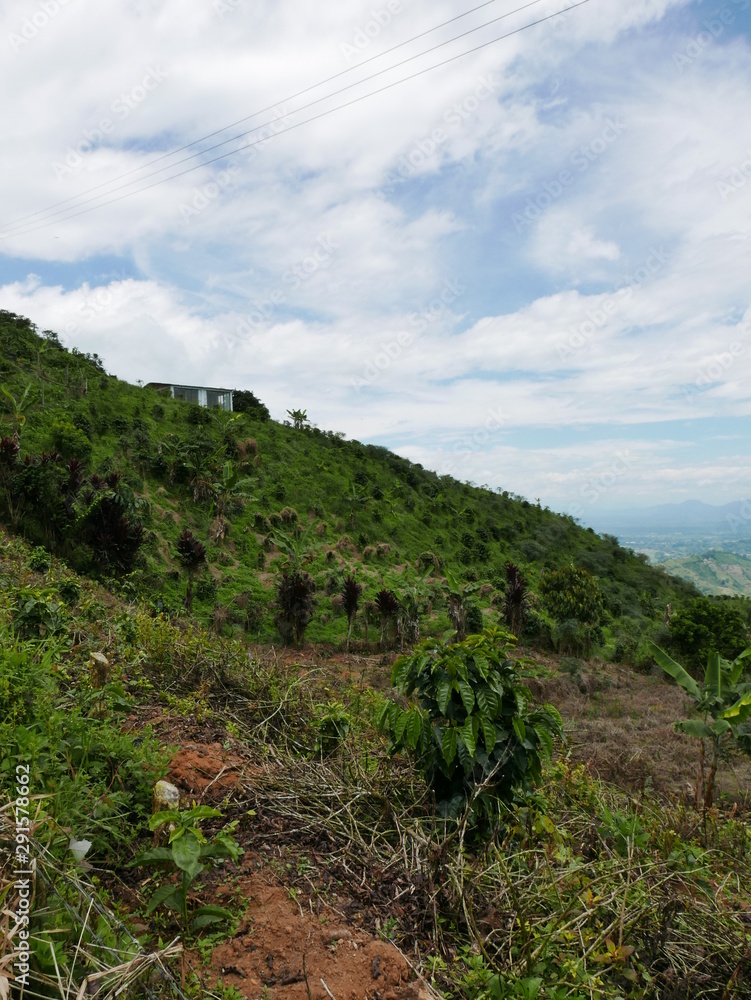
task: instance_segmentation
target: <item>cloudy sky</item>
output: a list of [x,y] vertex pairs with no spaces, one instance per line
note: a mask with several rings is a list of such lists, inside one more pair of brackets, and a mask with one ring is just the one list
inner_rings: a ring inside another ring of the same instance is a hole
[[273,0],[4,0],[0,16],[3,135],[0,198],[0,307],[24,314],[71,346],[101,354],[109,371],[123,378],[251,388],[281,420],[287,408],[305,408],[315,425],[389,447],[444,474],[505,488],[598,522],[608,509],[693,498],[719,503],[751,496],[751,0],[538,0],[521,8],[520,0],[347,0],[325,5]]

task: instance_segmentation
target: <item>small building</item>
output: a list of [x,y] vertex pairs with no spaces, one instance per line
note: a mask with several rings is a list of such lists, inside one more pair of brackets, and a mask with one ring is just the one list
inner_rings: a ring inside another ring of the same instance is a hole
[[204,407],[218,407],[224,411],[233,411],[233,390],[222,388],[207,387],[151,382],[145,386],[160,391],[169,392],[173,399],[180,399]]

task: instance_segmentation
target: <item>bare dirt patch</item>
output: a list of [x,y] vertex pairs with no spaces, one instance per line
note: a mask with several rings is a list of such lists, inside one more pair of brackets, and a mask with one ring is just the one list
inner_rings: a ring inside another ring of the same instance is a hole
[[204,744],[187,742],[183,744],[170,762],[169,779],[183,792],[192,796],[197,796],[206,803],[223,800],[229,792],[238,787],[243,776],[252,772],[253,766],[239,757],[223,749],[220,743]]
[[249,1000],[262,997],[292,1000],[328,1000],[332,994],[338,1000],[404,1000],[416,996],[414,987],[407,985],[411,972],[408,964],[396,948],[388,942],[375,938],[361,928],[343,922],[337,914],[324,907],[317,913],[305,909],[291,898],[289,891],[274,883],[266,872],[255,872],[239,879],[233,889],[248,901],[248,909],[234,938],[215,948],[211,960],[211,976],[234,987]]

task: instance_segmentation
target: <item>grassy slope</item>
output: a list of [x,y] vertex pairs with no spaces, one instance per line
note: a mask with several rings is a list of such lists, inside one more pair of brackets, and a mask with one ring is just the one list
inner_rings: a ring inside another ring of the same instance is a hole
[[[657,680],[648,705],[628,698],[653,686],[622,667],[610,678],[590,664],[583,676],[568,676],[549,660],[537,680],[566,710],[574,754],[548,766],[540,788],[489,844],[458,847],[456,833],[433,818],[423,779],[408,757],[390,756],[373,723],[377,697],[372,689],[387,672],[376,658],[340,657],[338,663],[310,656],[283,661],[267,649],[249,654],[243,642],[220,640],[193,623],[154,618],[68,571],[55,560],[47,572],[32,571],[28,545],[0,531],[0,681],[11,679],[12,709],[23,718],[23,730],[13,730],[13,715],[0,725],[9,766],[0,770],[0,792],[13,793],[13,763],[30,762],[35,800],[35,848],[51,886],[34,906],[34,966],[47,974],[48,996],[59,996],[47,941],[54,935],[57,963],[78,989],[85,972],[132,955],[134,943],[113,910],[139,935],[144,952],[178,933],[171,914],[161,909],[145,919],[145,906],[155,886],[153,870],[125,867],[132,856],[150,845],[148,786],[165,771],[165,743],[197,756],[202,769],[226,756],[235,778],[222,788],[217,782],[205,800],[221,807],[224,819],[206,825],[209,833],[226,820],[237,820],[236,836],[246,851],[240,864],[206,871],[196,889],[200,902],[220,902],[234,914],[232,925],[192,946],[187,997],[256,1000],[261,987],[233,974],[240,956],[268,975],[267,955],[297,970],[296,946],[284,938],[299,908],[302,940],[321,932],[321,919],[391,937],[444,997],[478,1000],[612,1000],[699,996],[737,998],[750,995],[747,949],[749,827],[747,800],[738,792],[705,822],[677,799],[654,799],[649,789],[667,738],[687,741],[670,732],[671,715],[679,710],[680,695]],[[341,700],[352,725],[340,752],[324,761],[313,750],[325,700]],[[53,634],[11,636],[31,593],[45,593],[59,605]],[[287,915],[246,911],[249,879],[285,888],[290,897]],[[93,877],[77,871],[75,893],[63,878],[74,870],[67,848],[70,832],[92,839]],[[307,957],[313,996],[325,1000],[317,982],[336,983],[336,948]],[[96,926],[117,949],[104,955],[85,927],[88,892],[105,908]],[[597,750],[596,770],[608,769],[620,788],[597,783],[577,761],[580,741]],[[113,689],[94,690],[88,663],[91,652],[105,652],[111,665]],[[23,651],[36,680],[29,690],[13,689],[14,646]],[[647,770],[625,738],[631,728],[639,740],[663,727],[663,741],[644,746]],[[695,775],[695,759],[676,753],[670,766],[684,782]],[[272,1000],[305,995],[273,981],[262,995]],[[0,793],[0,840],[10,814]],[[168,983],[156,981],[154,996],[173,996]],[[630,725],[620,701],[643,714]],[[540,993],[529,992],[529,977],[541,980]],[[70,744],[83,740],[90,734],[87,754]],[[9,876],[0,857],[0,891]],[[414,991],[388,994],[406,1000]]]
[[668,572],[684,578],[695,586],[704,594],[713,594],[751,596],[751,559],[736,553],[714,550],[703,554],[668,560],[664,565]]
[[[275,638],[269,602],[278,555],[270,544],[268,518],[293,508],[301,523],[316,522],[316,555],[309,567],[318,587],[317,615],[306,636],[312,642],[341,643],[347,623],[331,606],[330,596],[338,592],[345,572],[354,572],[365,586],[364,599],[371,598],[383,586],[399,588],[420,578],[433,553],[463,579],[489,582],[496,590],[502,590],[506,560],[521,564],[534,590],[544,564],[574,563],[597,575],[605,597],[609,638],[639,634],[656,626],[668,601],[675,607],[696,592],[691,585],[649,565],[608,536],[601,537],[567,518],[502,491],[494,492],[441,477],[385,450],[312,429],[303,431],[271,421],[260,422],[245,414],[228,426],[220,417],[201,412],[208,424],[191,423],[197,409],[106,375],[93,361],[37,336],[27,320],[0,312],[0,379],[18,399],[31,383],[35,404],[27,410],[21,440],[22,452],[37,453],[55,447],[53,426],[62,416],[82,430],[91,472],[120,466],[135,491],[151,501],[143,523],[149,532],[141,568],[130,581],[128,593],[157,598],[177,610],[185,590],[174,557],[176,538],[188,526],[206,543],[211,576],[198,586],[194,610],[205,622],[219,604],[218,624],[242,620],[249,605],[252,630],[261,641]],[[172,445],[204,439],[206,453],[226,445],[226,455],[237,457],[236,443],[252,438],[258,444],[258,463],[245,469],[252,479],[252,501],[229,512],[230,533],[222,544],[210,540],[213,518],[208,501],[195,502],[184,473],[170,485],[166,459]],[[449,623],[437,590],[428,631],[441,632]],[[370,499],[365,504],[346,499],[354,489]],[[489,615],[492,595],[488,587],[480,602]],[[363,622],[354,633],[355,642],[363,642]],[[12,428],[7,416],[4,434]]]

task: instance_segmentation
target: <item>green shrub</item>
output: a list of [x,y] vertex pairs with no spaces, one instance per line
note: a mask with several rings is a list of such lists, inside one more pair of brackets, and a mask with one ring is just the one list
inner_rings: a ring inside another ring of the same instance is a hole
[[53,421],[51,429],[51,437],[54,445],[66,461],[74,457],[85,463],[91,457],[92,445],[85,433],[64,417],[60,417]]
[[738,609],[721,602],[713,601],[706,597],[698,597],[674,614],[670,622],[671,646],[684,657],[692,668],[700,668],[705,663],[710,652],[717,651],[722,657],[733,659],[749,644],[748,623]]
[[509,657],[516,641],[510,633],[494,628],[449,645],[424,640],[412,654],[400,657],[393,666],[392,683],[407,698],[416,693],[419,704],[404,711],[395,700],[385,702],[379,722],[391,735],[391,748],[414,751],[435,795],[438,814],[455,819],[469,806],[471,822],[495,821],[516,796],[529,791],[540,778],[543,760],[551,756],[554,739],[563,737],[560,715],[551,705],[531,710],[528,691],[519,685],[516,664]]

